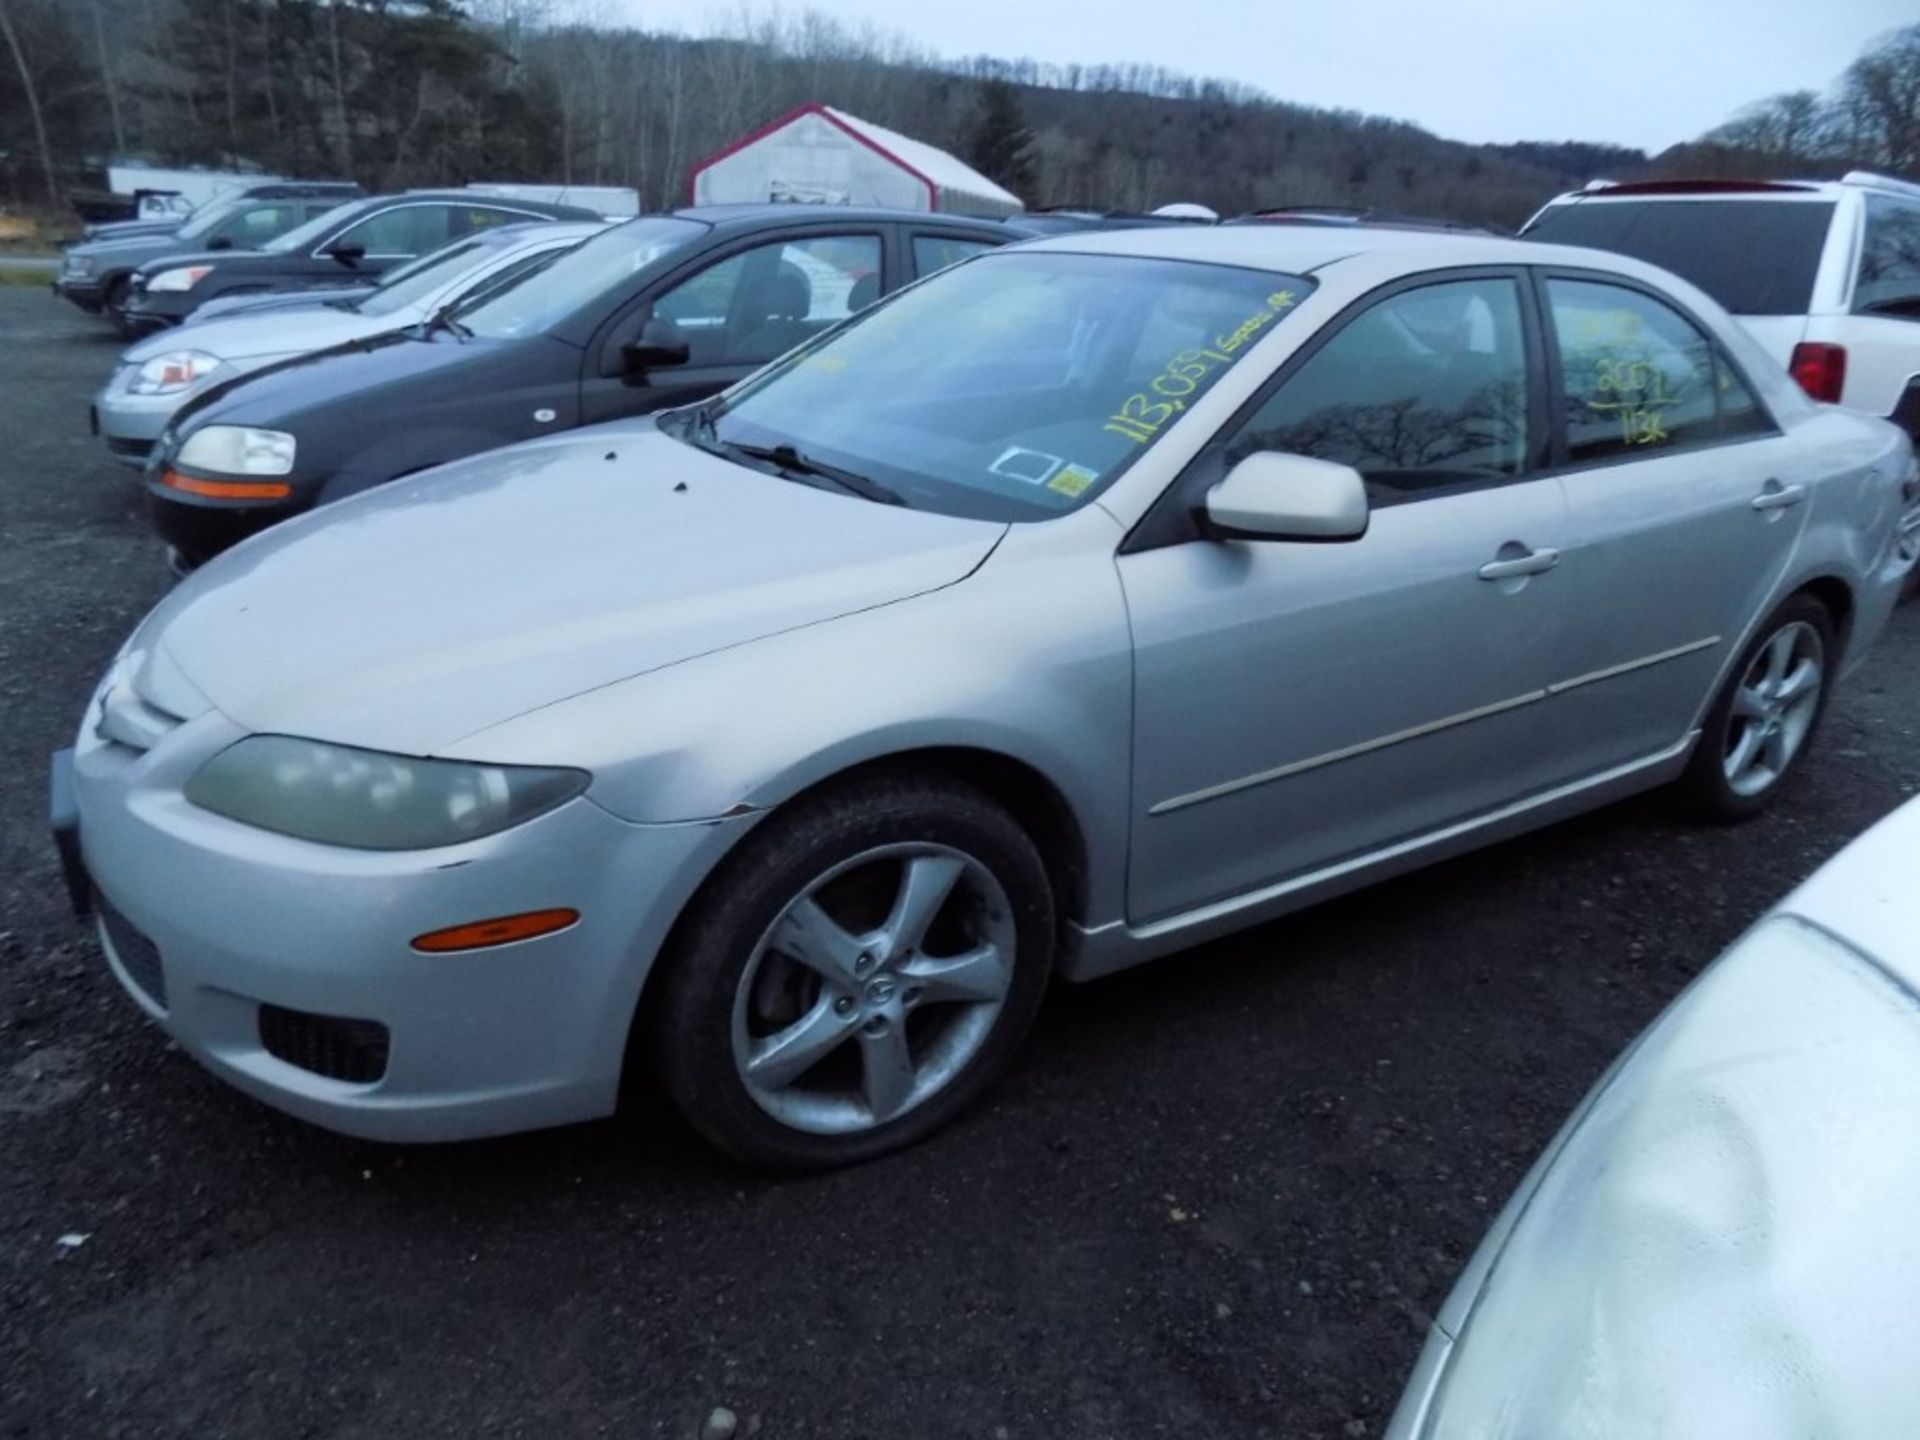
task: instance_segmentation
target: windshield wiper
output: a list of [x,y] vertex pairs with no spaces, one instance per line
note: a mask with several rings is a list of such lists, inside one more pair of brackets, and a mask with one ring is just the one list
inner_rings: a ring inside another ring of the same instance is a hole
[[825,479],[849,493],[877,503],[899,505],[907,503],[899,493],[868,477],[815,460],[803,454],[788,442],[767,446],[717,439],[716,444],[732,453],[771,464],[790,476]]
[[438,310],[427,320],[421,326],[423,336],[429,336],[439,330],[446,330],[463,340],[472,337],[473,333],[470,328],[453,317],[453,311],[457,302],[450,302]]

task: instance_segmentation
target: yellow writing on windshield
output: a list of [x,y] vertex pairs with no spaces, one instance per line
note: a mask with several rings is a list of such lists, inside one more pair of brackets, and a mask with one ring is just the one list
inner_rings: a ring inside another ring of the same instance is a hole
[[1267,296],[1266,303],[1231,330],[1215,336],[1211,347],[1194,347],[1177,352],[1143,390],[1128,396],[1102,427],[1105,432],[1117,434],[1136,444],[1145,444],[1186,407],[1188,399],[1238,357],[1240,352],[1297,301],[1291,290],[1278,290]]

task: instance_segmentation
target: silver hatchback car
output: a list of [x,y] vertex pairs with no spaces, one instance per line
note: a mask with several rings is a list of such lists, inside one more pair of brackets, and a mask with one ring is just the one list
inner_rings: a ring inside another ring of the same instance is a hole
[[[1915,460],[1899,430],[1808,401],[1709,298],[1665,273],[1613,255],[1451,234],[1230,228],[1080,234],[969,259],[873,307],[702,406],[498,450],[300,517],[246,543],[183,583],[126,642],[55,769],[56,829],[119,979],[188,1052],[240,1088],[324,1126],[392,1140],[474,1137],[609,1113],[631,1069],[652,1067],[694,1127],[739,1157],[790,1167],[851,1162],[919,1138],[972,1102],[1012,1055],[1051,977],[1091,978],[1633,792],[1676,781],[1709,814],[1739,818],[1767,804],[1806,747],[1833,687],[1883,628],[1908,561],[1894,543]],[[652,364],[685,355],[649,325]]]

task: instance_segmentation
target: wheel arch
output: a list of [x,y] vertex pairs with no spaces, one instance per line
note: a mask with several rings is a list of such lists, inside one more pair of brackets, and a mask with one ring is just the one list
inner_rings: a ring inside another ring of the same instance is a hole
[[[1083,823],[1060,786],[1036,766],[1003,751],[970,744],[927,744],[863,758],[843,765],[806,783],[772,808],[782,809],[860,780],[898,775],[947,778],[976,787],[1007,809],[1038,847],[1057,901],[1057,931],[1063,944],[1087,913],[1090,863]],[[623,1092],[635,1078],[637,1049],[660,991],[661,958],[673,951],[700,899],[719,880],[750,835],[750,828],[712,866],[682,901],[646,974],[630,1018],[622,1082]]]
[[1802,581],[1786,598],[1804,594],[1816,599],[1826,608],[1833,621],[1837,649],[1842,657],[1847,650],[1855,612],[1855,598],[1853,589],[1846,581],[1835,575],[1825,574]]

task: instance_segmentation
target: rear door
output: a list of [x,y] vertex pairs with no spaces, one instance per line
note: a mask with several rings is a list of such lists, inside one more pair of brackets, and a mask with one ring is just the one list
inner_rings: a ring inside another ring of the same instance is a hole
[[[673,407],[713,395],[876,300],[888,288],[881,227],[851,225],[845,228],[753,237],[706,256],[671,275],[621,309],[587,348],[580,385],[582,424]],[[670,323],[689,347],[687,363],[632,373],[622,352],[654,317]]]
[[1776,427],[1741,372],[1701,324],[1649,288],[1593,272],[1555,272],[1540,280],[1554,378],[1555,450],[1569,505],[1570,548],[1562,568],[1570,605],[1567,634],[1551,702],[1555,747],[1569,777],[1599,771],[1676,745],[1685,737],[1722,669],[1788,563],[1807,514],[1819,463]]

